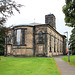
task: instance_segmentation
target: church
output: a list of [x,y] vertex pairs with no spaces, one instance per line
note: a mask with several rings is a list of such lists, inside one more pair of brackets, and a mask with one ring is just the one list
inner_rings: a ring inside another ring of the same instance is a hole
[[49,15],[45,15],[45,24],[41,24],[37,23],[33,22],[35,23],[21,25],[17,25],[12,28],[10,28],[6,34],[7,34],[5,40],[5,50],[4,52],[5,56],[20,56],[31,57],[35,56],[38,57],[36,56],[50,57],[58,55],[62,55],[65,54],[66,48],[66,43],[65,39],[66,37],[58,32],[56,30],[55,16],[52,14],[47,14]]

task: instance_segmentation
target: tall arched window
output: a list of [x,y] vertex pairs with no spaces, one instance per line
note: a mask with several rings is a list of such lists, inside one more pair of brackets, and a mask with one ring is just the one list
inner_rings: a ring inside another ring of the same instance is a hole
[[59,52],[58,48],[59,46],[59,39],[57,39],[57,52]]
[[51,33],[50,35],[50,53],[51,51]]
[[54,52],[56,52],[55,45],[55,40],[56,42],[55,37],[54,35],[54,37]]
[[16,44],[16,34],[17,34],[16,30],[14,30],[13,35],[13,44]]
[[43,41],[43,32],[41,30],[39,33],[39,41]]
[[26,44],[25,43],[25,29],[22,29],[22,45]]
[[11,42],[11,35],[9,34],[8,38],[8,42]]
[[18,29],[17,32],[17,45],[20,45],[21,43],[21,29]]
[[18,29],[14,30],[13,35],[13,44],[16,45],[25,45],[25,30],[27,30],[27,28],[20,28],[22,29]]

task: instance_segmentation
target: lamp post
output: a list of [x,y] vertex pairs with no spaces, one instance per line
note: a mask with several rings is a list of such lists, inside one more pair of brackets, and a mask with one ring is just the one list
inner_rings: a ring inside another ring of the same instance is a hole
[[67,45],[68,57],[68,62],[70,62],[69,52],[68,43],[68,32],[63,32],[67,34]]
[[71,54],[72,56],[72,44],[71,46],[72,43],[72,40],[70,40],[71,43],[70,43]]

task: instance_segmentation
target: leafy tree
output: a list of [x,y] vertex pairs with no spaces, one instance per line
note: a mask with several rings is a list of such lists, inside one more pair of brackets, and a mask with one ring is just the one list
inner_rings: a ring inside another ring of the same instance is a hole
[[66,5],[63,6],[63,11],[65,15],[65,21],[67,26],[73,27],[72,34],[71,34],[69,43],[72,48],[72,53],[75,54],[75,0],[64,0],[66,1]]
[[11,0],[0,0],[0,26],[4,25],[2,24],[5,23],[7,18],[15,13],[14,12],[13,9],[14,11],[14,9],[20,13],[19,9],[22,5],[21,4],[17,4],[15,1]]
[[75,0],[64,0],[66,1],[66,5],[63,6],[63,11],[65,15],[65,21],[67,26],[75,27]]
[[70,40],[69,44],[70,44],[72,50],[72,54],[75,54],[75,27],[72,31],[72,35],[71,33],[70,37],[69,41]]
[[12,15],[14,15],[14,9],[20,13],[19,8],[23,6],[24,5],[18,4],[14,1],[12,0],[0,0],[0,55],[4,55],[4,51],[5,43],[5,36],[6,38],[5,32],[6,32],[8,28],[4,27],[4,23],[6,22],[7,18],[11,16]]
[[0,55],[3,55],[4,53],[5,41],[5,30],[7,30],[7,28],[5,27],[1,27],[0,30],[0,35],[1,33],[0,38]]

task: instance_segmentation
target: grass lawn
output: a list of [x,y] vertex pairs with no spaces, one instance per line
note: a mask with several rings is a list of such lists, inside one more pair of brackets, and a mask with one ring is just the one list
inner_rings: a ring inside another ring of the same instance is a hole
[[[70,62],[69,63],[75,67],[75,54],[74,56],[70,56]],[[68,56],[61,59],[63,59],[63,60],[68,62]]]
[[37,57],[23,58],[8,57],[2,57],[2,60],[0,62],[0,75],[61,75],[56,65],[54,58],[49,58]]

